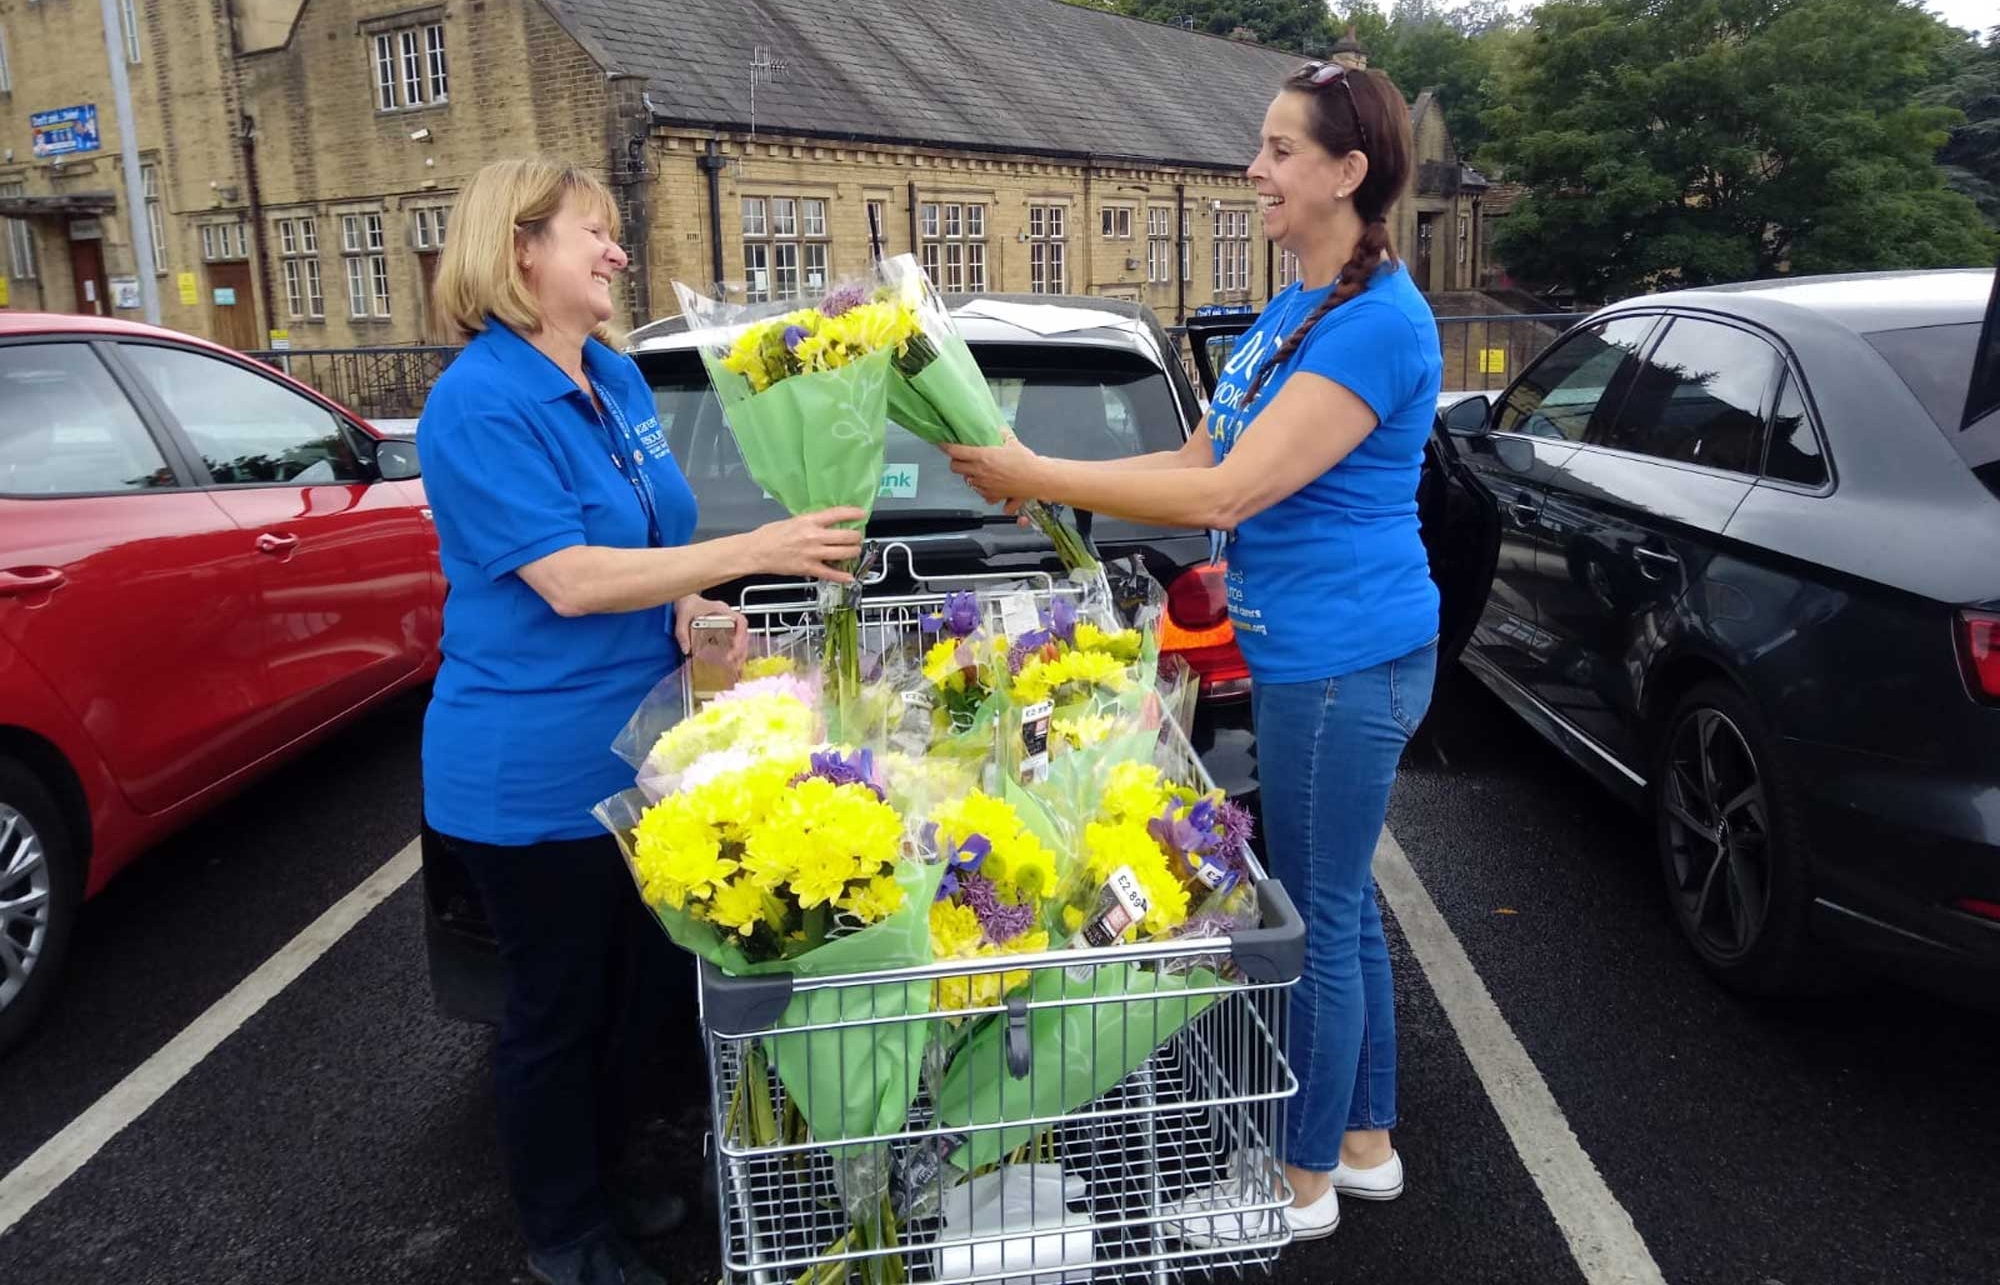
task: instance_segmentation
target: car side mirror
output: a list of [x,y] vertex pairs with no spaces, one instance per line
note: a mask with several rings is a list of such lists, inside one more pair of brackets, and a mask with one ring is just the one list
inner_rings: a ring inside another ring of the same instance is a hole
[[1473,395],[1453,404],[1444,414],[1443,418],[1446,431],[1456,436],[1475,437],[1484,436],[1488,430],[1491,407],[1489,399],[1483,395]]
[[377,446],[375,455],[377,471],[382,481],[414,480],[420,476],[419,456],[416,443],[398,440],[383,440]]

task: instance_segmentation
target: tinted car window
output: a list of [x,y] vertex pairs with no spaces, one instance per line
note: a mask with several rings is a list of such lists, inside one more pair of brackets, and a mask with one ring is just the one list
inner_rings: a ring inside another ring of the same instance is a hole
[[1773,416],[1764,472],[1770,478],[1812,486],[1823,485],[1828,479],[1826,462],[1806,409],[1797,379],[1787,378]]
[[[974,349],[1007,423],[1033,450],[1069,458],[1101,460],[1179,448],[1185,439],[1180,414],[1166,374],[1138,355],[1102,348],[985,345]],[[700,502],[699,529],[703,534],[743,531],[785,515],[750,478],[696,353],[683,350],[634,354],[653,389],[657,408],[672,448]],[[875,520],[981,521],[1002,515],[999,506],[987,505],[951,471],[945,455],[891,422],[888,433],[883,486],[875,508]]]
[[173,474],[141,419],[93,350],[84,343],[0,345],[0,493],[21,496],[77,495],[175,486]]
[[[1990,390],[1971,397],[1981,324],[1972,322],[1875,332],[1865,336],[1908,387],[1969,466],[1980,469],[2000,461],[2000,416],[1984,403],[1991,395]],[[1983,404],[1973,408],[1984,416],[1968,426],[1961,426],[1969,398]],[[1996,358],[1988,356],[1982,371],[1996,364]]]
[[333,484],[366,481],[364,470],[338,421],[329,411],[286,387],[227,362],[195,352],[150,345],[127,345],[122,349],[182,427],[218,485],[265,484]]
[[1562,341],[1524,376],[1503,404],[1495,421],[1496,431],[1581,442],[1596,422],[1610,418],[1634,369],[1633,355],[1654,325],[1655,317],[1621,318],[1589,328]]
[[1592,443],[1662,459],[1755,474],[1761,461],[1766,401],[1780,365],[1780,355],[1766,342],[1748,332],[1716,323],[1677,317],[1641,366],[1631,393],[1615,419],[1594,429]]

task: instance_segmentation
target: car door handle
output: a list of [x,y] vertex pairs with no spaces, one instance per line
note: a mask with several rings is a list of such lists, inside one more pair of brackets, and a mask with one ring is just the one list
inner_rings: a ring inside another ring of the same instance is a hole
[[1639,562],[1641,574],[1653,579],[1659,579],[1664,577],[1680,565],[1680,558],[1672,552],[1641,547],[1635,547],[1633,551]]
[[299,542],[298,537],[288,534],[266,533],[258,536],[255,542],[256,549],[261,553],[277,556],[284,556],[295,550]]
[[26,596],[51,591],[66,583],[66,574],[59,568],[25,567],[0,570],[0,596]]
[[1538,520],[1541,506],[1528,499],[1518,499],[1509,504],[1509,509],[1520,523],[1524,525],[1531,524]]

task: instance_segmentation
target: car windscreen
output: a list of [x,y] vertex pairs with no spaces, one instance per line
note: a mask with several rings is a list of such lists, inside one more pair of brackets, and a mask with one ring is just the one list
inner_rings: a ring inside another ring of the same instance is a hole
[[1985,414],[1968,425],[1963,424],[1981,330],[1980,322],[1968,322],[1872,332],[1864,336],[1908,387],[1971,468],[1978,470],[2000,463],[2000,415],[1987,407]]
[[[1104,460],[1180,448],[1185,436],[1167,375],[1141,355],[1108,348],[1049,345],[974,345],[973,351],[992,388],[1004,419],[1026,445],[1040,453],[1077,459]],[[634,353],[653,390],[660,420],[699,503],[699,532],[704,535],[740,532],[786,516],[749,476],[697,354],[687,349]],[[891,422],[887,434],[884,477],[874,512],[874,522],[976,523],[1003,516],[998,506],[986,504],[951,471],[945,454]]]

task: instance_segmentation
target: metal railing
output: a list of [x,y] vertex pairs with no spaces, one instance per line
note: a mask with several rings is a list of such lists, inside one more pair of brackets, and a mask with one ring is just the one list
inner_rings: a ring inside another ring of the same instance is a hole
[[419,417],[432,386],[462,348],[457,346],[411,346],[395,347],[250,352],[246,355],[283,371],[368,419],[402,419]]
[[[431,387],[462,348],[453,346],[412,346],[404,347],[263,351],[246,354],[281,370],[372,420],[410,419],[420,415]],[[1444,390],[1502,390],[1520,370],[1584,313],[1541,313],[1437,317],[1444,366]],[[1200,387],[1183,326],[1168,329],[1190,380]],[[1224,363],[1233,340],[1212,340],[1216,368]]]

